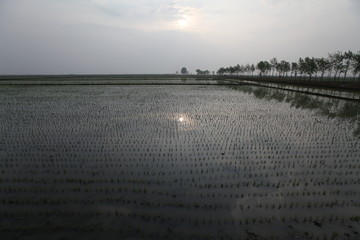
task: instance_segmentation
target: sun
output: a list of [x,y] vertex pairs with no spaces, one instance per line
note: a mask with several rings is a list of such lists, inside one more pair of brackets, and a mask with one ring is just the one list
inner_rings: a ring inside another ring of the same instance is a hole
[[204,12],[203,12],[198,8],[179,6],[174,5],[175,12],[175,16],[174,14],[172,19],[171,17],[169,22],[166,22],[166,25],[169,29],[177,31],[187,32],[191,32],[193,33],[202,30],[201,26],[203,26],[205,17],[206,16]]
[[183,18],[182,18],[178,20],[177,21],[176,23],[178,28],[182,29],[186,29],[188,27],[189,23],[189,21],[187,19]]

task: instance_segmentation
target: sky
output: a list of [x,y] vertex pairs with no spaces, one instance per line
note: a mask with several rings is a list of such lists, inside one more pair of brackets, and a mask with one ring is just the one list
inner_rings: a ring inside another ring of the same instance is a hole
[[350,50],[354,52],[360,51],[360,0],[182,0],[0,0],[0,75],[28,74],[162,74],[179,72],[183,66],[194,74],[196,69],[216,71],[221,67],[239,64],[256,63],[262,60],[269,60],[274,57],[280,60],[297,61],[299,57],[327,57],[328,53]]

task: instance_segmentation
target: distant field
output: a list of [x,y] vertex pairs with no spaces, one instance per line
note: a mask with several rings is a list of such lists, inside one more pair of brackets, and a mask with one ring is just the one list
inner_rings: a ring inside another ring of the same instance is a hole
[[217,84],[217,76],[205,76],[183,75],[57,75],[53,76],[0,76],[0,85],[212,85]]
[[[208,239],[360,239],[360,103],[300,92],[273,88],[245,85],[150,86],[122,85],[84,86],[9,85],[2,83],[13,80],[1,78],[0,93],[0,239]],[[76,81],[59,77],[41,79],[18,79],[15,81]],[[193,77],[185,79],[190,82],[209,81],[215,83],[212,79],[197,80]],[[90,79],[75,79],[84,82],[101,81],[95,76]],[[107,76],[103,81],[120,81]],[[185,81],[180,77],[172,77],[175,82]],[[154,77],[153,82],[163,81]],[[135,81],[143,81],[137,76]],[[125,82],[135,80],[130,77]]]
[[260,80],[250,76],[228,76],[208,75],[204,76],[200,75],[185,75],[163,74],[158,75],[148,74],[141,75],[54,75],[4,76],[0,76],[0,85],[6,86],[19,85],[30,86],[71,85],[137,85],[141,86],[152,85],[157,85],[161,86],[166,85],[250,85],[261,86],[305,93],[321,96],[335,97],[340,99],[351,100],[360,100],[360,92],[355,88],[349,87],[320,86],[309,84],[308,82],[295,84],[291,82],[273,81],[267,81],[270,80],[274,80],[274,78]]

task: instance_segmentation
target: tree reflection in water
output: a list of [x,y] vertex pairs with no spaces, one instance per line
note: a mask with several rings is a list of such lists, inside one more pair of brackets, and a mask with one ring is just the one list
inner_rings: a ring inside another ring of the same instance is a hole
[[244,86],[230,85],[226,87],[228,87],[235,90],[254,95],[256,98],[268,100],[275,100],[279,102],[284,102],[289,103],[291,107],[316,111],[319,114],[327,117],[333,119],[337,119],[342,121],[346,121],[354,125],[353,135],[360,138],[360,102],[356,100],[352,101],[348,101],[331,97],[327,98],[327,97],[313,95],[292,91],[271,88],[255,86]]

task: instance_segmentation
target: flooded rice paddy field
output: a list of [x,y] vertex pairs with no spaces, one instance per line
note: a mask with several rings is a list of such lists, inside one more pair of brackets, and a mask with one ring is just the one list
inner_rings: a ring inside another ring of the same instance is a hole
[[358,101],[347,101],[254,86],[6,86],[0,86],[0,227],[1,239],[119,239],[360,239],[360,105]]

